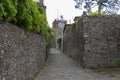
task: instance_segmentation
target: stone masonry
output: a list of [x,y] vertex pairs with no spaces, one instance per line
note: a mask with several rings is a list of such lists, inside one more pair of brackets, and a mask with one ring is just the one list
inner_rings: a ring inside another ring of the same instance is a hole
[[79,21],[76,25],[75,31],[67,33],[64,37],[64,53],[67,54],[72,57],[79,62],[82,62],[82,65],[86,67],[94,67],[92,68],[101,67],[111,67],[118,66],[117,64],[118,60],[120,63],[120,15],[116,15],[100,16],[96,16],[92,17],[85,15],[87,16],[83,16],[83,19],[79,20]]
[[0,80],[33,80],[33,79],[40,70],[42,69],[45,62],[46,50],[45,42],[44,38],[39,35],[36,34],[31,32],[25,31],[19,28],[14,25],[8,23],[2,22],[0,22]]
[[64,53],[71,57],[77,61],[81,63],[83,63],[83,59],[84,47],[84,42],[82,32],[82,27],[77,27],[80,25],[82,25],[82,20],[80,20],[76,25],[75,29],[74,30],[67,33],[64,33],[64,41],[63,39],[64,43],[64,48],[63,46],[64,50]]
[[55,47],[59,48],[59,44],[57,43],[58,41],[62,36],[62,28],[59,27],[61,27],[60,24],[61,23],[67,24],[66,23],[68,22],[64,20],[63,21],[58,19],[55,19],[53,22],[52,27],[55,31],[55,35],[53,41],[52,39],[53,43],[52,41],[53,45],[52,43],[53,46],[51,46],[55,48]]

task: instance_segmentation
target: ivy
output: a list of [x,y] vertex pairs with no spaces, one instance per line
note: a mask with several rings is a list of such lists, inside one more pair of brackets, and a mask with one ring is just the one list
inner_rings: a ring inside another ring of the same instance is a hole
[[90,12],[89,16],[91,16],[91,17],[103,15],[103,16],[106,15],[106,12],[104,12],[100,11],[102,12],[97,13],[99,12]]
[[119,59],[116,63],[116,65],[120,67],[120,61]]
[[15,2],[14,4],[12,0],[0,0],[0,20],[7,21],[12,22],[10,21],[15,21],[16,19],[15,18],[17,11],[15,6]]
[[16,25],[20,26],[20,27],[30,31],[32,31],[44,36],[45,37],[48,44],[50,44],[52,38],[54,34],[53,35],[54,31],[49,27],[48,26],[47,20],[46,18],[46,14],[45,10],[37,5],[36,2],[35,2],[32,0],[0,0],[0,20],[10,22]]
[[3,4],[0,3],[0,20],[3,20],[1,16],[6,16],[6,14],[4,10]]
[[74,31],[76,24],[77,23],[75,23],[71,24],[68,28],[67,26],[66,33]]

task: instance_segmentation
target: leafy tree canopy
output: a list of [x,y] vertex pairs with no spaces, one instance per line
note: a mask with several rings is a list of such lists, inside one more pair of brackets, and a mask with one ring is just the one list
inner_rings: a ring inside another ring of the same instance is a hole
[[84,7],[88,12],[89,13],[90,13],[92,9],[92,8],[97,7],[98,7],[98,12],[101,12],[101,10],[105,11],[110,14],[117,13],[117,12],[120,8],[120,0],[74,0],[76,3],[75,7],[78,8],[82,9],[80,8]]

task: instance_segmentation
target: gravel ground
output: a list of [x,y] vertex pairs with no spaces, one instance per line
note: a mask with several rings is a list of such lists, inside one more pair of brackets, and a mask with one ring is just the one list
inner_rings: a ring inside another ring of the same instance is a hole
[[51,49],[51,52],[50,57],[48,63],[42,71],[38,74],[34,80],[120,80],[120,69],[118,70],[114,70],[110,71],[105,69],[84,69],[80,66],[73,60],[62,53],[60,53],[60,51],[56,49]]

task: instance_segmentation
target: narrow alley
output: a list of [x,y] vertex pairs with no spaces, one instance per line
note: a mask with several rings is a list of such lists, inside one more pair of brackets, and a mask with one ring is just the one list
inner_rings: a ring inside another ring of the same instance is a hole
[[116,72],[111,73],[113,74],[98,71],[98,72],[91,69],[84,69],[81,67],[74,61],[70,58],[65,55],[66,54],[60,53],[60,51],[56,49],[51,49],[51,52],[48,64],[46,66],[36,77],[34,80],[120,80],[120,73]]

